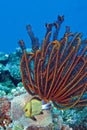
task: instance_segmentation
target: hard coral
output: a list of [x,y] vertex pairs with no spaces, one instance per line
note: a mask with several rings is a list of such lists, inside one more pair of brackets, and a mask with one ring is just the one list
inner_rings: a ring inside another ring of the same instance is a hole
[[0,99],[0,126],[2,126],[5,130],[7,126],[8,128],[8,125],[12,123],[12,121],[10,117],[10,107],[11,105],[7,98],[3,98],[5,97],[1,98]]
[[[87,40],[85,39],[81,39],[82,37],[82,33],[73,33],[70,31],[70,27],[67,26],[65,32],[64,37],[59,40],[57,38],[59,31],[61,25],[64,20],[64,16],[58,16],[58,17],[57,21],[51,24],[46,24],[46,27],[47,31],[41,47],[42,48],[37,48],[37,43],[33,34],[30,30],[30,27],[28,27],[28,32],[30,36],[33,43],[32,43],[35,47],[32,48],[32,52],[30,53],[27,52],[26,49],[24,42],[20,39],[20,46],[23,52],[23,54],[20,67],[21,67],[22,81],[25,88],[28,92],[30,94],[35,95],[39,95],[40,98],[45,100],[46,102],[53,101],[54,105],[58,108],[60,109],[64,109],[71,108],[75,106],[78,107],[83,106],[87,106],[87,96],[85,95],[87,91]],[[55,31],[53,34],[53,38],[51,42],[50,39],[52,32],[52,28],[55,27]]]

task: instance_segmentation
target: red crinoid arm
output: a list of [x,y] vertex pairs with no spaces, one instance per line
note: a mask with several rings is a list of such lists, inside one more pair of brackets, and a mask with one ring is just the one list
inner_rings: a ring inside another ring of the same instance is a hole
[[[23,52],[22,60],[21,61],[21,66],[20,64],[21,68],[22,76],[22,81],[25,88],[30,94],[33,94],[34,92],[34,86],[31,78],[29,66],[29,62],[31,59],[32,61],[32,59],[34,56],[34,54],[32,53],[27,54],[26,51],[25,45],[23,41],[22,40],[20,41],[19,42]],[[28,60],[28,57],[31,57],[30,60]]]
[[[56,72],[58,63],[59,53],[60,47],[60,43],[59,42],[55,40],[56,41],[52,41],[54,42],[52,43],[54,47],[53,46],[53,51],[57,51],[55,52],[56,58],[55,62],[54,71],[52,73],[52,79],[51,84],[49,88],[49,90],[47,94],[47,98],[49,98],[52,90],[53,86],[56,76]],[[51,57],[51,59],[52,59],[52,58]],[[48,80],[49,82],[49,79]]]
[[[65,77],[67,74],[70,75],[70,70],[73,70],[74,66],[72,67],[73,64],[75,60],[76,56],[76,54],[80,45],[80,38],[78,41],[78,45],[75,47],[74,48],[75,52],[74,50],[74,56],[73,53],[72,54],[71,56],[72,56],[73,55],[72,61],[72,63],[67,70],[67,71],[62,80],[61,80],[62,82],[65,78]],[[68,62],[70,59],[72,57],[70,57],[69,58],[67,62],[64,64],[69,63]],[[66,79],[67,81],[68,77],[67,75]],[[78,62],[78,61],[77,60],[77,62]],[[61,65],[60,66],[61,68]],[[64,65],[64,66],[65,66],[66,65]],[[61,85],[61,82],[60,83]],[[63,81],[63,83],[64,83],[64,82]],[[59,86],[59,85],[58,84],[58,86]],[[61,89],[62,89],[62,88],[61,87]]]
[[[38,51],[36,51],[35,58],[34,66],[34,70],[35,74],[34,73],[35,77],[35,82],[38,89],[38,94],[41,98],[42,97],[44,96],[43,85],[43,76],[44,78],[43,71],[43,64],[45,59],[45,55],[46,43],[48,40],[51,32],[49,32],[46,37],[44,41],[43,42],[42,46],[41,51],[36,52]],[[45,72],[44,73],[45,75]]]
[[[66,88],[68,88],[69,85],[71,85],[76,79],[78,79],[78,77],[81,72],[81,67],[77,74],[75,75],[75,77],[67,84],[67,86],[64,87],[64,85],[65,83],[68,79],[70,74],[71,74],[71,72],[73,71],[74,67],[77,65],[78,62],[79,62],[79,60],[81,59],[81,56],[78,57],[77,60],[76,59],[71,69],[69,70],[69,68],[68,68],[69,71],[68,71],[68,73],[66,73],[66,75],[64,76],[65,80],[63,80],[63,83],[62,86],[60,87],[60,89],[57,90],[61,93],[57,94],[57,97],[66,91]],[[61,82],[58,85],[61,85]],[[81,55],[83,54],[84,50]],[[54,97],[56,97],[55,95]],[[84,76],[82,75],[84,77],[85,75]],[[85,49],[84,49],[85,50]],[[85,64],[85,63],[84,63]],[[84,65],[85,66],[85,65]],[[66,78],[65,78],[66,77]],[[80,77],[81,78],[81,77]],[[62,80],[61,81],[62,81]],[[56,94],[55,94],[56,95]]]
[[[80,86],[83,87],[82,91],[81,92],[78,96],[78,98],[75,98],[77,99],[73,101],[72,99],[71,101],[72,97],[69,99],[69,102],[68,100],[66,104],[66,100],[64,103],[60,103],[59,101],[59,104],[56,100],[54,101],[53,102],[56,108],[57,107],[59,109],[65,110],[66,109],[74,107],[76,104],[77,106],[77,102],[78,104],[80,100],[85,91],[87,86]],[[75,96],[74,95],[74,97],[75,97]]]
[[[71,81],[66,85],[63,85],[61,90],[61,86],[56,92],[57,93],[53,93],[57,96],[52,97],[54,98],[52,99],[56,101],[56,106],[58,102],[62,107],[62,105],[64,106],[63,109],[67,109],[67,106],[70,108],[76,105],[77,106],[79,106],[79,102],[81,107],[80,99],[81,98],[81,99],[81,103],[83,100],[83,105],[84,107],[87,103],[86,100],[87,102],[86,98],[85,101],[81,97],[87,90],[87,84],[86,86],[87,82],[86,84],[87,80],[86,82],[87,78],[87,69],[86,71],[87,62],[83,57],[82,59],[81,54],[77,59],[74,64],[75,65],[77,60],[80,59],[78,60],[82,60],[83,64],[82,66],[77,73],[76,75],[75,73],[75,77],[73,76]],[[87,49],[86,46],[82,52],[82,55],[84,51],[85,53]],[[78,97],[76,101],[75,98],[77,97]],[[79,83],[82,82],[82,84]],[[60,107],[61,109],[63,108],[61,107]]]
[[[33,94],[32,90],[31,92],[32,88],[32,87],[30,83],[29,84],[29,79],[25,77],[27,77],[26,74],[27,76],[26,71],[26,69],[24,64],[26,64],[25,61],[25,56],[23,54],[21,62],[21,68],[22,78],[22,82],[24,86],[28,93],[30,93],[32,96]],[[25,71],[24,69],[25,67]]]
[[[52,57],[55,47],[55,45],[52,49],[51,53],[50,54],[47,66],[46,71],[46,81],[44,91],[44,95],[45,97],[47,92],[48,82],[49,74],[51,61]],[[53,43],[49,43],[48,48],[47,46],[47,50],[52,44]]]
[[[74,51],[74,56],[73,56],[72,64],[69,66],[67,73],[63,77],[59,84],[58,84],[58,86],[60,86],[61,82],[63,82],[64,85],[64,82],[68,79],[68,76],[66,77],[66,80],[64,81],[65,77],[68,74],[69,75],[70,73],[69,73],[71,69],[71,67],[72,69],[74,68],[74,65],[73,68],[72,68],[72,65],[74,61],[76,56],[76,53],[78,49],[79,43],[77,47],[76,50],[75,50],[75,48],[74,49],[75,51]],[[58,81],[56,82],[56,84],[54,88],[55,88],[55,91],[56,91],[56,88],[58,90],[62,89],[62,87],[59,88],[59,87],[56,87],[56,85],[57,85]],[[58,74],[60,72],[60,68],[62,68],[62,67],[65,68],[66,66],[63,67],[63,64],[60,65],[60,67],[58,68]],[[67,56],[68,58],[65,58],[65,62],[63,62],[65,64],[65,63],[68,63],[68,61],[66,61],[70,59],[70,57]],[[72,56],[73,53],[70,56]],[[57,77],[58,79],[60,79]],[[68,59],[66,60],[66,59]],[[60,76],[60,74],[59,75]],[[69,54],[70,54],[70,53]]]

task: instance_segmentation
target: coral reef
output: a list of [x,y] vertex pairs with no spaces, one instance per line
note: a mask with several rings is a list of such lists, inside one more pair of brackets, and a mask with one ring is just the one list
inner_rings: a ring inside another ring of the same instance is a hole
[[22,53],[20,49],[18,48],[15,50],[17,51],[10,54],[0,53],[0,95],[4,96],[3,95],[3,94],[5,95],[9,94],[12,90],[12,89],[16,88],[18,83],[21,82],[20,66],[20,62]]
[[[0,63],[0,70],[1,74],[0,83],[0,129],[3,130],[14,130],[18,129],[20,130],[29,129],[33,127],[35,128],[33,129],[59,129],[57,128],[61,129],[63,124],[62,117],[57,116],[57,122],[54,121],[54,124],[53,121],[54,120],[56,120],[54,115],[53,118],[50,110],[44,110],[44,114],[42,115],[37,115],[36,117],[38,121],[36,122],[30,119],[25,117],[23,110],[24,107],[29,101],[32,97],[31,95],[27,94],[22,84],[23,83],[19,81],[16,86],[14,82],[15,80],[12,79],[12,75],[11,75],[10,71],[14,72],[13,74],[13,76],[15,72],[17,76],[17,72],[13,66],[9,72],[8,65],[9,64],[11,65],[15,63],[17,69],[18,65],[20,66],[20,60],[21,54],[22,54],[20,49],[18,48],[15,50],[17,51],[10,54],[9,55],[9,60],[4,64]],[[44,126],[45,123],[48,126]],[[29,51],[30,51],[30,49],[26,49]],[[5,53],[4,55],[6,55]],[[17,65],[16,63],[17,61]],[[57,114],[57,111],[56,112]]]
[[[66,26],[66,31],[63,38],[57,40],[58,33],[61,25],[64,20],[64,16],[59,16],[57,21],[51,24],[46,24],[46,34],[41,47],[40,46],[38,38],[35,37],[30,25],[27,26],[27,30],[32,42],[32,48],[26,49],[23,41],[20,41],[23,53],[20,48],[17,48],[16,51],[10,54],[6,54],[0,51],[0,129],[3,130],[73,130],[87,130],[87,107],[84,106],[87,104],[87,95],[86,91],[87,89],[85,85],[87,85],[87,40],[82,39],[81,33],[71,33],[70,28]],[[42,110],[44,114],[39,114],[35,115],[36,121],[33,120],[26,116],[23,110],[25,105],[33,98],[33,94],[39,95],[42,99],[44,98],[47,102],[51,100],[51,109],[46,110]],[[20,60],[22,67],[22,79],[21,81],[20,64]],[[55,31],[53,34],[53,39],[51,32],[53,27],[55,27]],[[68,108],[73,106],[77,106],[71,109],[63,110],[58,110],[63,109]],[[30,94],[26,93],[25,87],[27,90]],[[58,109],[55,107],[57,104]],[[50,41],[51,38],[53,41]],[[24,83],[25,89],[23,86]],[[36,71],[34,71],[36,67]],[[59,86],[57,89],[57,85]],[[21,59],[22,57],[22,62]],[[42,79],[43,76],[43,81]],[[64,86],[65,83],[65,88]]]
[[11,53],[9,56],[9,60],[6,65],[6,67],[8,70],[10,74],[11,78],[13,81],[15,85],[20,81],[21,81],[20,67],[20,62],[22,54],[21,50],[18,48],[17,47],[16,52]]

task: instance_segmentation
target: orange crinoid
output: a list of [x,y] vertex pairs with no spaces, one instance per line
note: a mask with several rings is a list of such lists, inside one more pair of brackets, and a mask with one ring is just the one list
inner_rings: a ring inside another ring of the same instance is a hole
[[[82,35],[82,33],[75,33],[70,32],[70,27],[66,26],[66,30],[63,38],[59,40],[57,38],[59,31],[61,23],[64,21],[64,16],[58,16],[58,18],[56,22],[51,24],[46,24],[47,31],[45,37],[45,38],[42,43],[41,47],[39,47],[39,44],[38,40],[34,35],[29,24],[27,27],[28,33],[31,39],[32,43],[32,52],[27,52],[23,41],[21,40],[19,41],[23,54],[20,66],[21,66],[22,80],[24,86],[28,93],[34,95],[38,95],[39,97],[47,102],[52,101],[57,108],[62,109],[72,108],[74,106],[78,107],[87,105],[87,40],[81,39]],[[53,34],[52,29],[54,26],[55,30]],[[53,36],[53,39],[51,38]],[[50,38],[52,39],[51,41]]]

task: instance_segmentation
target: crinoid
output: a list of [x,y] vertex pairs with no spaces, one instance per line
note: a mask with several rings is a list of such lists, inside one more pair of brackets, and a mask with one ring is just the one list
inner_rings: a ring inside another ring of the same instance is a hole
[[[56,107],[60,109],[64,109],[71,108],[75,106],[78,107],[87,105],[87,40],[81,39],[82,37],[82,33],[74,33],[70,32],[70,27],[66,26],[66,30],[63,38],[59,40],[57,38],[59,31],[61,25],[64,20],[64,16],[58,16],[58,18],[56,22],[51,24],[46,24],[46,27],[47,31],[45,37],[45,38],[42,43],[41,47],[40,48],[38,43],[39,43],[37,38],[35,38],[30,25],[27,26],[28,34],[29,34],[32,41],[32,52],[27,52],[23,41],[21,39],[19,42],[23,52],[23,54],[20,66],[21,67],[22,79],[23,84],[28,93],[33,95],[37,95],[42,99],[43,99],[47,102],[52,101]],[[52,33],[53,26],[55,29],[54,33]],[[51,38],[52,40],[49,39]]]

